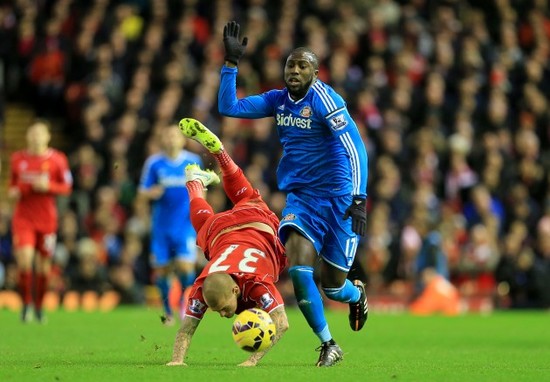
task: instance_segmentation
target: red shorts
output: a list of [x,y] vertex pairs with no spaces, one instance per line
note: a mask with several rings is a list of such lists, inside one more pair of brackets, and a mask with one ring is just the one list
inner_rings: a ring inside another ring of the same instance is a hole
[[19,225],[19,226],[13,228],[13,245],[15,249],[18,249],[26,246],[30,246],[36,249],[40,256],[48,258],[52,258],[56,245],[57,237],[55,232],[47,233],[37,232],[36,230]]

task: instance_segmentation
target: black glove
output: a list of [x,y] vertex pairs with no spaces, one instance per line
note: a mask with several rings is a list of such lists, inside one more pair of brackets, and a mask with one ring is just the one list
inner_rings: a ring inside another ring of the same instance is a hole
[[239,60],[243,55],[249,38],[244,37],[241,44],[239,41],[240,26],[236,21],[231,21],[224,26],[223,36],[223,40],[225,48],[225,55],[224,59],[227,61],[237,65]]
[[366,214],[366,199],[354,198],[351,204],[346,211],[343,218],[345,220],[351,216],[352,220],[352,231],[361,236],[365,236],[366,232],[367,217]]

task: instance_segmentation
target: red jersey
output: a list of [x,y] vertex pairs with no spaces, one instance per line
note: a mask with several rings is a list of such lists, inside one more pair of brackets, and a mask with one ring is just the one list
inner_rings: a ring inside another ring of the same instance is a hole
[[[277,252],[284,253],[284,247],[277,236],[279,224],[279,220],[276,214],[270,210],[259,194],[258,190],[254,190],[250,198],[243,198],[229,210],[212,215],[202,226],[197,234],[197,244],[202,250],[207,260],[210,260],[211,252],[213,252],[212,243],[214,238],[223,230],[227,228],[255,222],[263,223],[269,226],[275,234],[270,236],[268,241],[273,250]],[[216,250],[219,248],[218,239],[214,243]]]
[[216,250],[211,252],[212,257],[196,280],[191,289],[186,306],[185,314],[198,319],[202,318],[207,309],[202,293],[202,287],[204,280],[210,273],[221,272],[229,274],[239,286],[241,294],[238,299],[237,314],[246,309],[254,307],[258,307],[269,313],[274,309],[284,304],[282,297],[274,285],[286,264],[286,258],[284,252],[277,250],[273,243],[273,235],[251,228],[245,228],[241,230],[232,231],[220,236],[215,243]]
[[[73,182],[66,155],[60,151],[50,148],[44,155],[34,155],[25,150],[18,151],[12,154],[10,164],[10,176],[9,187],[19,189],[21,195],[15,207],[13,219],[14,232],[18,227],[23,226],[27,229],[32,228],[37,232],[48,233],[57,231],[57,213],[55,195],[70,194]],[[36,180],[44,177],[48,179],[49,187],[47,192],[39,192],[32,189],[32,183]]]

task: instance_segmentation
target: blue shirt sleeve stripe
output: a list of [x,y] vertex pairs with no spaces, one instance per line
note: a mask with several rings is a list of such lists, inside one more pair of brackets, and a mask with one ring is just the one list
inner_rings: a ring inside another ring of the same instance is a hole
[[343,145],[350,157],[351,168],[352,174],[352,182],[353,186],[352,195],[360,195],[360,176],[361,172],[360,165],[359,155],[357,151],[356,145],[354,144],[349,132],[339,135]]
[[341,107],[325,116],[325,119],[328,119],[339,112],[345,110],[345,106]]
[[336,104],[332,98],[331,98],[326,89],[322,85],[318,80],[313,86],[313,89],[319,97],[327,112],[326,114],[328,114],[334,111],[338,108]]

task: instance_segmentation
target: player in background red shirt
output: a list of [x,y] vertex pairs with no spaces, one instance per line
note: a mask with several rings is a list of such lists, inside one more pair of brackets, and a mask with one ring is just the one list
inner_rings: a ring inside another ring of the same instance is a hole
[[[30,306],[34,303],[35,317],[39,322],[43,322],[42,303],[46,291],[51,262],[56,243],[56,236],[58,225],[56,202],[56,196],[70,194],[72,187],[72,179],[66,155],[59,151],[49,147],[51,136],[48,124],[43,121],[37,121],[28,127],[26,134],[26,149],[15,152],[10,157],[10,176],[8,192],[8,197],[15,205],[12,223],[13,243],[15,256],[19,273],[18,285],[23,301],[23,307],[21,317],[23,322],[30,321]],[[33,262],[35,272],[33,292]]]
[[[219,178],[213,171],[202,171],[198,165],[187,165],[186,170],[186,185],[190,198],[191,220],[197,234],[197,245],[203,250],[208,262],[191,287],[184,316],[175,341],[172,359],[168,366],[185,365],[184,359],[195,331],[208,308],[224,317],[228,318],[248,308],[257,307],[269,313],[276,326],[276,333],[273,344],[277,342],[289,327],[282,297],[275,285],[287,262],[283,246],[278,237],[279,218],[268,207],[257,190],[253,189],[243,172],[226,152],[218,138],[198,121],[186,118],[181,120],[179,125],[184,135],[199,142],[213,154],[220,167],[222,173],[224,190],[234,205],[231,210],[215,213],[204,197],[204,190],[207,185],[219,183]],[[266,350],[254,353],[239,366],[255,366],[273,345]]]

